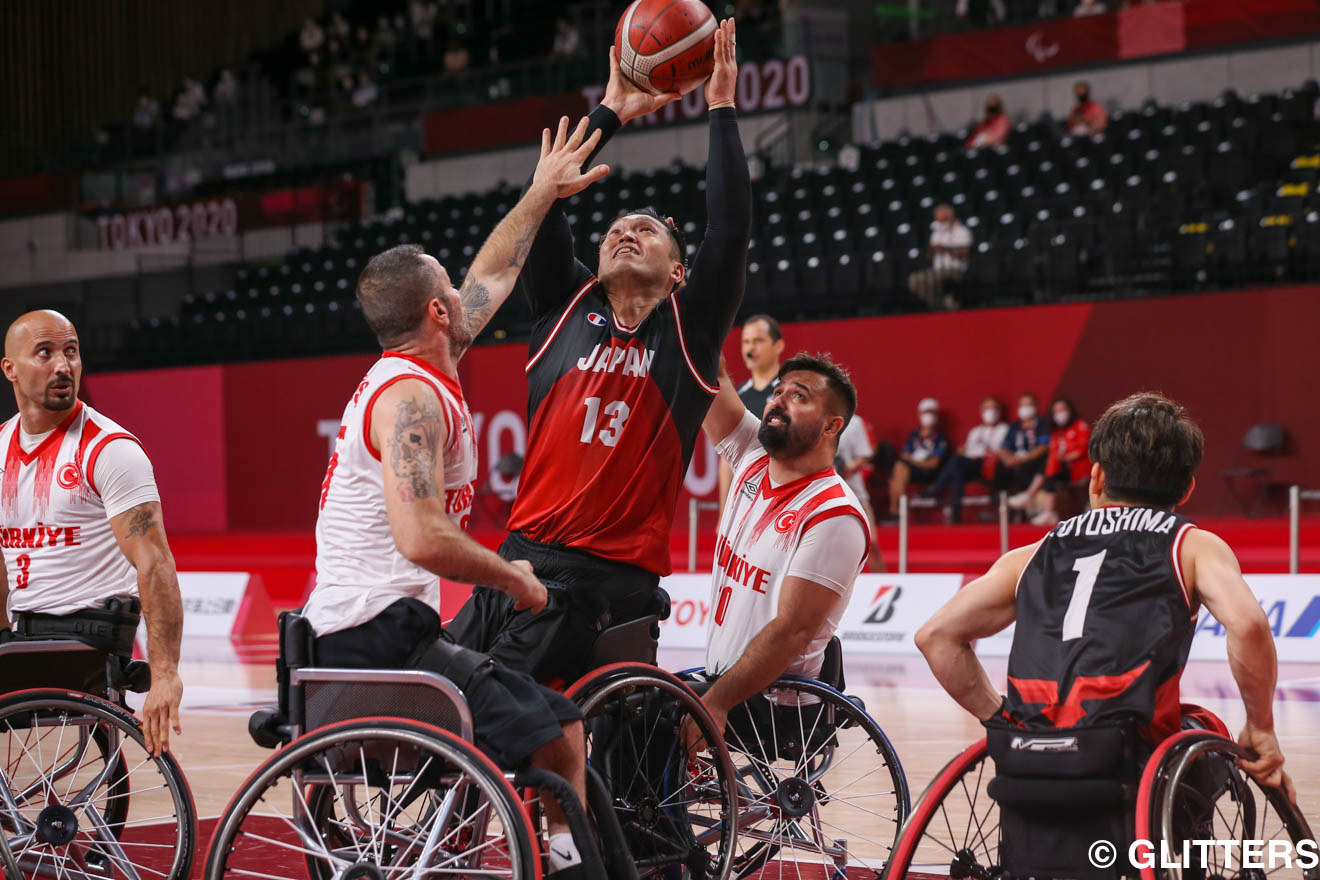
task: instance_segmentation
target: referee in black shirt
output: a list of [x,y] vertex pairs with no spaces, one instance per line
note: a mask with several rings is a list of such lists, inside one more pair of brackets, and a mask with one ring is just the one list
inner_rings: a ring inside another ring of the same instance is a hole
[[[749,379],[737,387],[737,393],[748,411],[761,418],[772,390],[778,383],[778,375],[784,344],[780,325],[776,319],[766,314],[758,314],[748,318],[742,327],[741,344],[743,358],[751,375]],[[732,472],[724,458],[719,458],[719,504],[722,511],[732,478]]]

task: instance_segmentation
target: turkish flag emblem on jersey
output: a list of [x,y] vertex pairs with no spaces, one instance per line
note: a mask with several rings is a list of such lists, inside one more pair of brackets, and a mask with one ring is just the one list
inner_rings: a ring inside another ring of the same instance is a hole
[[71,490],[75,488],[80,484],[82,477],[79,467],[73,463],[67,463],[59,471],[57,475],[57,482],[59,486],[67,490]]

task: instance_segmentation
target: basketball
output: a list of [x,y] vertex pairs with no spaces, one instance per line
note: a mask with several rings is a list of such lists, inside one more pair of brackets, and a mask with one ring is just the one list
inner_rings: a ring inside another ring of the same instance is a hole
[[640,88],[653,94],[672,92],[687,93],[710,77],[714,66],[714,36],[718,23],[707,6],[699,0],[634,0],[623,13],[616,28],[615,44],[622,73]]

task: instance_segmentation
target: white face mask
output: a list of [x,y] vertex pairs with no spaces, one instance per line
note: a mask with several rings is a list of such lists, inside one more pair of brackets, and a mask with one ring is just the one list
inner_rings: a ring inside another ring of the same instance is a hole
[[1033,419],[1037,413],[1036,407],[1029,405],[1021,405],[1018,410],[1018,417],[1023,420]]
[[924,427],[931,427],[935,426],[938,420],[938,413],[926,411],[919,414],[920,424]]
[[1053,418],[1056,425],[1062,427],[1066,426],[1070,421],[1068,412],[1056,412],[1053,413]]
[[998,423],[1000,418],[998,409],[988,408],[983,410],[982,411],[982,420],[985,425],[994,425]]

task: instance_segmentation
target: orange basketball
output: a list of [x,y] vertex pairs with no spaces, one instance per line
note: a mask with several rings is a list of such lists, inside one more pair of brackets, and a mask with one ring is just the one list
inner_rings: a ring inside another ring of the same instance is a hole
[[717,28],[717,21],[707,6],[699,0],[634,0],[623,13],[616,28],[615,43],[622,73],[640,88],[653,94],[676,91],[686,93],[702,83],[711,75],[714,65],[714,34]]

